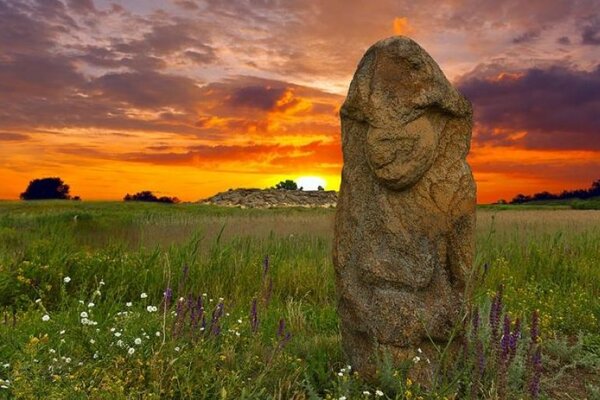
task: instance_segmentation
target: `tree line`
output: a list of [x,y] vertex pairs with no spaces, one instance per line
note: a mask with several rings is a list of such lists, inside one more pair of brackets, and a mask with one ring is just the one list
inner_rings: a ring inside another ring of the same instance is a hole
[[565,190],[558,194],[554,194],[547,191],[539,192],[531,195],[517,194],[510,202],[510,204],[521,204],[534,201],[557,200],[563,200],[580,199],[584,200],[596,197],[600,197],[600,178],[592,183],[591,188],[585,189]]
[[[20,194],[20,199],[25,200],[81,200],[80,196],[71,196],[70,191],[70,186],[65,183],[60,177],[47,177],[30,181],[25,191]],[[152,202],[168,204],[175,204],[181,202],[177,197],[157,196],[151,191],[145,190],[132,194],[127,193],[123,198],[123,201],[133,201]],[[274,189],[287,190],[302,190],[302,187],[299,188],[294,180],[284,180],[275,185]],[[319,191],[324,189],[319,186]]]

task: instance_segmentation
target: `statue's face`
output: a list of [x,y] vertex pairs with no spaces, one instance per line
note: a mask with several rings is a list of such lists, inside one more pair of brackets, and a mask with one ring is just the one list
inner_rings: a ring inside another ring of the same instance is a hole
[[431,167],[435,158],[439,137],[439,133],[429,117],[424,115],[403,126],[393,127],[370,127],[367,133],[367,156],[369,165],[376,176],[384,185],[395,190],[401,190],[409,187],[416,183]]

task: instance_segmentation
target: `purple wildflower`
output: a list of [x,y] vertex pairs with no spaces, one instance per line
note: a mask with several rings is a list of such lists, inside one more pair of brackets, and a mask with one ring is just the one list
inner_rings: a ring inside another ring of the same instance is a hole
[[476,359],[475,368],[473,376],[473,381],[471,387],[470,399],[478,399],[481,386],[481,380],[483,377],[485,369],[485,356],[483,344],[481,340],[477,338],[475,345],[475,353]]
[[539,397],[540,389],[540,382],[542,370],[542,360],[541,349],[538,345],[535,352],[533,355],[530,367],[531,367],[531,371],[529,385],[528,384],[529,393],[532,399],[536,399]]
[[521,335],[521,322],[519,318],[517,318],[515,322],[515,326],[513,331],[510,337],[509,345],[510,359],[509,361],[512,361],[516,355],[518,341]]
[[502,293],[503,287],[501,286],[493,299],[490,311],[490,321],[489,319],[490,324],[492,339],[495,344],[498,340],[498,333],[500,321],[500,318],[502,314],[503,305],[502,300]]
[[267,275],[269,271],[270,266],[270,262],[269,257],[270,256],[266,255],[263,261],[263,279],[266,278]]
[[177,302],[176,312],[176,316],[174,321],[173,330],[173,335],[176,336],[179,334],[183,326],[183,322],[188,309],[185,308],[185,303],[186,302],[181,299]]
[[279,320],[279,324],[277,333],[277,337],[279,338],[278,348],[283,348],[291,338],[291,333],[287,332],[286,329],[286,325],[284,320],[283,318]]
[[250,317],[251,329],[253,333],[256,333],[258,330],[259,323],[257,305],[257,300],[255,297],[252,302],[251,312],[250,313]]
[[221,330],[220,326],[219,325],[219,321],[222,316],[224,312],[224,305],[221,301],[219,303],[214,311],[213,311],[211,323],[211,329],[212,333],[216,336],[220,334]]
[[283,318],[279,320],[279,324],[277,334],[278,337],[282,337],[284,336],[285,328],[285,322]]
[[501,359],[503,363],[508,359],[510,352],[511,330],[511,323],[509,315],[505,315],[504,320],[503,329],[503,333],[500,344],[501,348]]
[[537,310],[533,310],[530,330],[531,344],[533,344],[538,343],[539,339],[539,315]]
[[479,378],[482,378],[485,370],[485,354],[483,345],[482,341],[478,339],[476,345],[476,351],[477,361],[476,368],[478,375]]
[[478,336],[479,329],[480,323],[480,317],[478,309],[475,309],[472,319],[472,326],[471,335],[473,339],[477,338]]
[[165,310],[168,309],[171,303],[173,295],[173,292],[171,288],[169,287],[167,287],[164,292],[163,295],[164,306]]

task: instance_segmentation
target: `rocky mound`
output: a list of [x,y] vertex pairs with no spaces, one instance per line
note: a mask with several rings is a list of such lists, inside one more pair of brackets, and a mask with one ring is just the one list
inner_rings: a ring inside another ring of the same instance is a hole
[[228,191],[219,193],[209,198],[200,201],[201,204],[209,204],[223,206],[246,208],[262,208],[285,207],[335,207],[337,202],[337,191],[312,191],[273,189],[231,189]]

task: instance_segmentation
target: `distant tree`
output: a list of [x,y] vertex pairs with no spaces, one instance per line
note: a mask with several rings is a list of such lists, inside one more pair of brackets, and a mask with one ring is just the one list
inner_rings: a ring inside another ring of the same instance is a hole
[[523,204],[532,201],[555,200],[585,199],[587,199],[600,196],[600,178],[599,180],[594,181],[589,189],[585,189],[565,190],[558,194],[549,193],[548,191],[544,191],[536,193],[532,196],[528,196],[521,194],[519,194],[513,198],[510,203],[513,204]]
[[324,188],[323,187],[319,185],[317,189],[319,191],[324,191]]
[[25,191],[19,196],[23,200],[31,200],[56,199],[67,200],[71,198],[69,193],[70,187],[63,182],[63,180],[57,177],[49,177],[47,178],[35,179],[31,181]]
[[165,196],[159,197],[155,196],[151,191],[142,191],[132,195],[128,193],[124,196],[123,201],[132,201],[153,202],[171,204],[178,203],[181,201],[176,197],[169,197]]
[[531,201],[531,197],[522,194],[518,194],[512,199],[510,203],[513,204],[521,204],[526,202]]
[[[286,190],[299,190],[298,186],[296,182],[288,179],[289,180],[282,181],[275,185],[275,189]],[[302,188],[299,189],[302,190]]]

